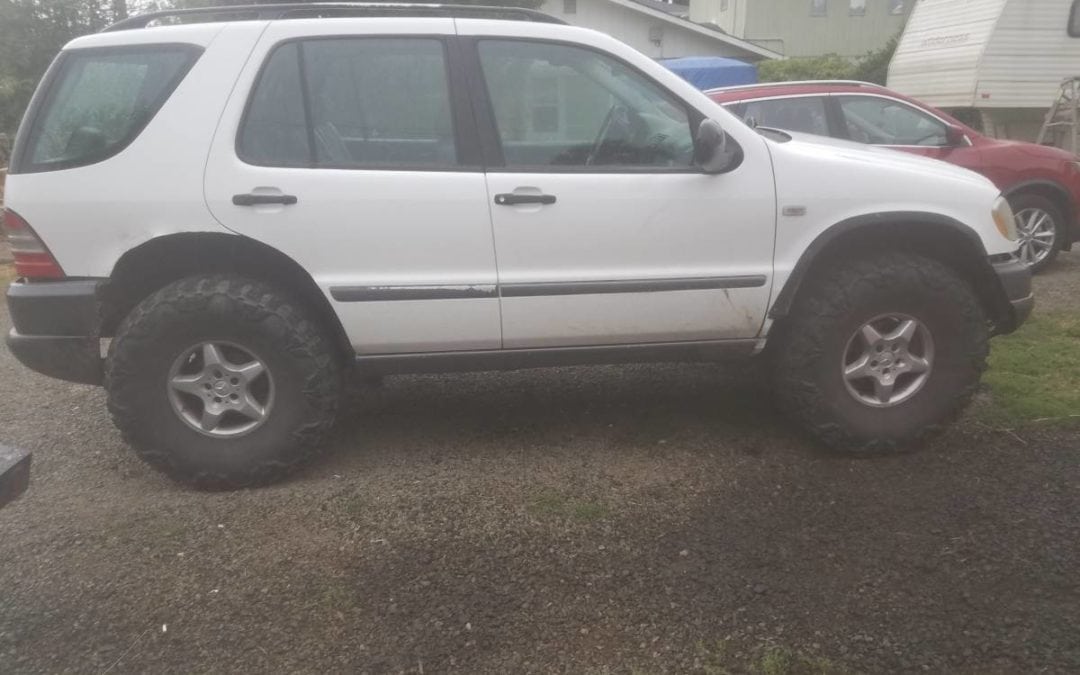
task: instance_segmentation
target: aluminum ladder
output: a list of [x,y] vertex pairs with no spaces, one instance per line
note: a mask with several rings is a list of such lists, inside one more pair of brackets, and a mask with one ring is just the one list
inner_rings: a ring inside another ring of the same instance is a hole
[[[1050,144],[1069,150],[1074,154],[1078,154],[1078,125],[1080,125],[1080,77],[1072,77],[1064,80],[1061,84],[1055,100],[1047,113],[1036,140],[1037,144]],[[1062,145],[1062,140],[1067,140],[1069,145]]]

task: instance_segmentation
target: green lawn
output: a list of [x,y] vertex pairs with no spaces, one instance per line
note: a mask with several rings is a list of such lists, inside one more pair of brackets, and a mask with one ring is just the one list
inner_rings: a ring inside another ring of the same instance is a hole
[[990,367],[984,378],[992,393],[995,406],[1012,422],[1047,421],[1069,423],[1080,423],[1080,314],[1050,314],[1033,317],[1017,333],[993,339]]

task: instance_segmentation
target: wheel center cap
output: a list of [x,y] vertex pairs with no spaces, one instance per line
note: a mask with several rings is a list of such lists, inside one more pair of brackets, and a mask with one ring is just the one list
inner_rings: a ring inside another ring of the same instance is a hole
[[889,353],[885,353],[881,355],[880,361],[883,366],[890,366],[893,361],[893,356]]
[[228,383],[224,380],[217,380],[213,385],[213,391],[218,394],[223,394],[227,393],[228,387]]

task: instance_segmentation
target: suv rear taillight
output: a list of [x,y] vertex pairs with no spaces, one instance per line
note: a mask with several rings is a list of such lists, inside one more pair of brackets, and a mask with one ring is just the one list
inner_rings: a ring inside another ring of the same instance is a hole
[[6,232],[13,257],[17,276],[33,279],[52,279],[65,277],[63,270],[43,242],[25,220],[12,210],[4,208],[3,213],[3,228]]

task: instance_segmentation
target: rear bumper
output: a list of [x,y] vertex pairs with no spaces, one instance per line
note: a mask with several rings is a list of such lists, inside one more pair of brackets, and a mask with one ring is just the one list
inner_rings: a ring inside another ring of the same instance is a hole
[[71,280],[51,282],[15,282],[8,288],[7,300],[14,327],[5,340],[8,348],[19,361],[33,370],[51,377],[84,384],[101,384],[103,377],[103,362],[100,351],[97,288],[99,280]]
[[997,333],[1008,333],[1013,331],[1021,325],[1030,315],[1034,307],[1034,298],[1032,290],[1032,275],[1029,267],[1014,256],[1009,259],[993,263],[992,266],[1011,309],[1011,316],[1001,325],[997,327]]
[[100,354],[99,338],[63,336],[33,336],[23,335],[12,330],[5,339],[8,349],[23,365],[35,371],[48,376],[76,383],[99,385],[103,382],[103,361]]

